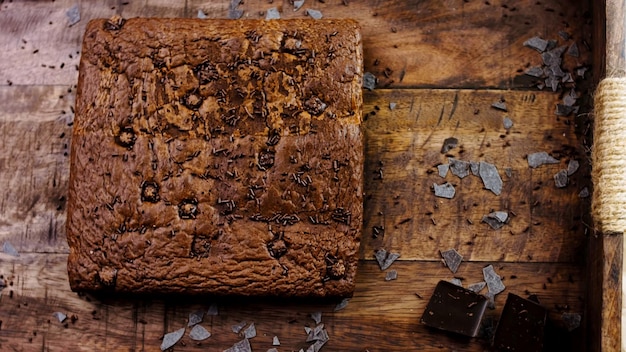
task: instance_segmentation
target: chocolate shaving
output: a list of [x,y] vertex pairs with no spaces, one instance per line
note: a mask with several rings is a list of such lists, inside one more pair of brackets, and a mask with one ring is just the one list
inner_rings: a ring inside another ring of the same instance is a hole
[[280,13],[276,7],[272,7],[267,10],[265,20],[281,19]]
[[486,223],[490,226],[495,230],[499,229],[504,226],[508,218],[508,213],[506,212],[500,211],[496,211],[484,216],[481,220]]
[[503,183],[497,169],[493,164],[481,161],[479,164],[479,174],[481,178],[486,189],[491,190],[494,194],[499,195],[501,194]]
[[386,273],[385,280],[386,281],[396,280],[397,278],[397,271],[395,270],[391,270]]
[[459,160],[452,158],[448,158],[450,170],[451,173],[462,179],[463,178],[469,175],[470,171],[469,172],[470,163],[466,161]]
[[554,175],[555,186],[558,188],[562,188],[566,187],[569,181],[568,176],[568,171],[566,170],[560,170],[559,172]]
[[443,178],[445,178],[446,177],[449,170],[449,164],[441,164],[437,166],[439,176]]
[[195,325],[192,329],[189,334],[189,336],[192,340],[199,341],[205,340],[211,336],[211,333],[206,330],[207,329],[200,325]]
[[19,253],[9,241],[5,241],[3,245],[3,252],[11,256],[18,257],[21,255]]
[[188,327],[190,327],[200,323],[203,321],[204,312],[202,311],[195,311],[189,314],[188,323]]
[[451,150],[457,147],[458,143],[458,139],[453,137],[449,137],[444,140],[441,150],[441,153],[444,154],[448,153]]
[[348,306],[350,299],[348,298],[344,298],[341,302],[336,305],[334,309],[335,312],[342,310]]
[[489,293],[493,294],[495,296],[505,290],[505,286],[502,282],[501,278],[495,271],[492,265],[488,265],[488,266],[483,268],[483,273],[484,279],[487,285]]
[[363,88],[370,90],[374,90],[376,86],[377,80],[376,76],[369,72],[365,72],[363,76],[363,85],[362,83]]
[[234,345],[227,349],[222,352],[252,352],[252,350],[249,342],[248,339],[244,339],[234,344]]
[[455,189],[453,185],[447,182],[448,183],[442,184],[444,185],[433,184],[433,185],[435,196],[443,198],[451,199],[454,198],[455,194]]
[[71,27],[79,22],[81,18],[79,6],[77,5],[73,5],[66,13],[66,17],[68,18],[69,26],[70,27]]
[[176,344],[183,336],[185,332],[185,328],[181,328],[173,332],[171,332],[165,335],[164,336],[160,347],[161,351],[164,351],[170,348]]
[[462,261],[463,256],[458,253],[455,249],[451,249],[444,251],[440,251],[440,253],[447,267],[449,268],[452,273],[456,273]]
[[527,155],[527,159],[528,163],[531,168],[536,168],[542,165],[547,164],[558,164],[559,160],[556,159],[551,156],[546,152],[538,152]]
[[380,249],[375,251],[375,257],[380,267],[383,271],[389,268],[393,263],[396,260],[400,257],[400,253],[389,253],[384,249]]
[[323,17],[322,12],[317,10],[311,9],[307,9],[306,12],[307,15],[316,20],[318,20],[322,18]]

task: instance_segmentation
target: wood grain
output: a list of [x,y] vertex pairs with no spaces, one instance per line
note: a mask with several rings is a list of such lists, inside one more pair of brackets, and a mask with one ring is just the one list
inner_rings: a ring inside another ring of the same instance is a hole
[[[398,270],[398,280],[386,282],[382,271],[371,261],[360,262],[356,293],[344,310],[333,313],[335,303],[288,302],[252,299],[212,299],[208,297],[186,298],[128,297],[80,295],[70,292],[65,267],[67,256],[62,254],[27,254],[14,259],[0,253],[0,273],[11,285],[4,290],[0,299],[0,350],[57,351],[61,350],[84,351],[158,351],[162,334],[185,326],[190,311],[207,309],[211,302],[218,302],[220,316],[206,317],[202,324],[212,333],[212,337],[198,345],[185,336],[175,351],[222,351],[240,339],[230,328],[242,320],[255,323],[258,336],[251,341],[254,350],[263,351],[271,347],[272,336],[278,336],[282,344],[279,350],[288,351],[306,348],[304,326],[315,325],[307,314],[320,310],[331,338],[324,351],[405,351],[410,350],[433,351],[481,351],[489,345],[484,339],[462,340],[426,329],[418,321],[438,280],[452,279],[452,274],[438,262],[396,262],[390,269]],[[536,294],[541,303],[551,311],[550,317],[557,325],[562,323],[558,306],[571,312],[582,312],[583,274],[578,266],[552,263],[515,263],[496,266],[497,272],[505,278],[506,291],[496,297],[496,309],[487,311],[486,323],[495,324],[508,292],[521,295]],[[483,263],[463,263],[456,275],[464,278],[465,285],[481,280]],[[74,324],[68,319],[66,328],[51,315],[57,311],[79,318]]]
[[[578,58],[565,55],[564,66],[571,72],[575,66],[591,65],[591,31],[589,2],[580,2],[573,6],[568,3],[554,0],[538,2],[533,0],[493,1],[434,0],[350,1],[346,7],[341,0],[329,0],[324,2],[308,1],[304,7],[320,10],[325,17],[333,18],[349,17],[357,19],[362,25],[365,60],[365,70],[378,75],[380,87],[511,88],[528,87],[532,82],[522,72],[529,65],[539,65],[542,59],[537,52],[522,45],[528,38],[538,35],[548,39],[559,39],[560,46],[577,42],[581,52]],[[0,63],[1,84],[11,83],[20,85],[45,84],[74,85],[77,78],[76,66],[83,31],[89,19],[119,14],[125,17],[196,17],[199,9],[211,18],[226,18],[231,0],[171,2],[166,0],[81,2],[77,0],[59,0],[54,2],[6,2],[0,5],[0,48],[4,55]],[[261,18],[269,7],[278,7],[284,18],[303,17],[305,8],[295,13],[288,0],[270,2],[263,0],[249,0],[239,7],[244,13],[243,18]],[[80,5],[81,21],[70,29],[65,13],[74,4]],[[572,35],[572,40],[560,40],[558,31],[565,31]]]

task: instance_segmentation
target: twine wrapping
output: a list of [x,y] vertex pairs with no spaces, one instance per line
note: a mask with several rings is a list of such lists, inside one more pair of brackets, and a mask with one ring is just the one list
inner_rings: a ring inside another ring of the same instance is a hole
[[595,113],[594,130],[594,145],[592,155],[592,179],[594,187],[592,199],[592,214],[596,230],[603,234],[616,233],[623,233],[626,229],[626,78],[606,78],[599,85],[596,90],[594,102]]

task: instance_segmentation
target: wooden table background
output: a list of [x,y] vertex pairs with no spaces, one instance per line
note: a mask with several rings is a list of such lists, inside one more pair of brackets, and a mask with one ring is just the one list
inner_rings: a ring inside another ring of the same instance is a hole
[[[65,207],[69,169],[68,156],[82,34],[89,19],[119,14],[125,17],[196,17],[200,8],[210,18],[226,18],[230,1],[187,0],[101,1],[58,0],[54,1],[0,1],[0,242],[8,241],[20,251],[19,258],[0,253],[0,274],[7,284],[0,297],[0,351],[158,351],[163,334],[186,326],[188,314],[218,302],[220,314],[201,323],[214,335],[199,344],[185,336],[174,351],[222,351],[241,339],[230,327],[243,320],[255,323],[259,335],[250,341],[254,351],[267,351],[275,334],[282,341],[278,351],[297,351],[308,346],[303,326],[314,324],[308,314],[320,310],[331,338],[322,351],[484,351],[490,346],[485,338],[465,340],[431,331],[418,322],[437,281],[453,279],[453,274],[441,264],[439,251],[455,247],[465,258],[457,274],[465,285],[482,280],[482,267],[492,263],[508,288],[495,298],[496,308],[487,312],[486,327],[494,327],[508,292],[526,296],[535,293],[560,333],[562,312],[583,313],[585,306],[585,250],[589,227],[589,198],[579,198],[579,192],[590,185],[588,155],[589,120],[583,109],[578,117],[558,117],[553,113],[563,94],[533,89],[522,70],[542,63],[539,53],[522,45],[525,40],[536,35],[565,44],[578,43],[580,57],[564,56],[564,68],[592,67],[592,17],[590,1],[528,0],[318,1],[308,0],[298,13],[288,1],[247,0],[239,6],[246,18],[259,18],[269,7],[278,7],[284,18],[304,17],[304,8],[318,9],[328,18],[354,17],[362,23],[365,69],[380,78],[377,90],[365,92],[366,174],[365,222],[356,290],[346,309],[333,313],[336,302],[283,301],[200,297],[132,297],[80,295],[69,290],[66,270]],[[448,160],[440,151],[444,138],[456,136],[461,146],[448,153],[459,159],[491,162],[497,166],[505,184],[500,197],[484,189],[479,177],[461,179],[449,174],[446,180],[456,185],[457,195],[451,200],[434,197],[432,183],[442,183],[435,166]],[[401,258],[389,268],[397,270],[399,279],[387,282],[372,255],[378,247],[401,253]],[[582,164],[566,188],[556,189],[552,178],[572,157]],[[504,228],[494,231],[480,219],[492,210],[505,210],[515,214]],[[543,150],[561,159],[559,164],[530,169],[524,156]],[[584,347],[583,327],[559,336],[561,345],[576,350]],[[65,12],[74,5],[80,6],[81,22],[69,28]],[[586,94],[593,81],[589,74],[576,82],[579,92]],[[78,319],[61,324],[52,315],[56,310]],[[508,113],[491,108],[491,103],[505,99]],[[506,115],[515,122],[508,134],[501,123]],[[373,239],[373,226],[385,226],[385,234]],[[570,41],[558,37],[559,30],[571,34]],[[382,164],[384,179],[375,179]]]

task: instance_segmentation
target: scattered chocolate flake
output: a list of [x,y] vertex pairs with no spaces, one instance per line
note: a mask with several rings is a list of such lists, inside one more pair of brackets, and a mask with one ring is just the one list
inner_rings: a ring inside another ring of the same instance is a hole
[[18,257],[21,255],[19,253],[9,241],[5,241],[3,245],[3,252],[11,256]]
[[535,153],[529,154],[527,157],[528,163],[531,168],[536,168],[542,165],[547,164],[558,164],[559,160],[556,159],[551,156],[546,152],[537,152]]
[[190,327],[198,324],[202,322],[203,320],[204,312],[202,311],[194,311],[189,314],[188,323],[188,327]]
[[571,89],[569,94],[567,94],[563,97],[563,101],[564,105],[571,106],[575,105],[577,100],[579,97],[575,90],[573,89]]
[[506,112],[508,111],[506,105],[506,103],[502,100],[495,102],[491,104],[491,107],[496,109],[499,110]]
[[470,161],[470,167],[471,173],[475,176],[479,176],[479,162]]
[[463,178],[469,175],[470,171],[469,172],[470,163],[466,161],[459,160],[452,158],[448,158],[449,163],[450,171],[452,174],[457,176],[462,179]]
[[281,19],[280,13],[276,7],[273,7],[267,10],[265,20]]
[[474,283],[469,285],[468,288],[470,290],[476,293],[478,293],[486,287],[486,282],[482,281],[480,282]]
[[555,186],[558,188],[562,188],[566,187],[569,181],[568,176],[568,171],[566,170],[561,170],[554,175]]
[[549,43],[548,41],[536,36],[526,40],[523,44],[524,46],[529,47],[538,51],[541,53],[545,51],[548,47]]
[[380,249],[375,251],[375,257],[380,267],[383,271],[389,268],[393,263],[396,260],[400,257],[400,253],[389,253],[384,249]]
[[309,348],[305,351],[308,352],[318,352],[323,346],[327,341],[321,340],[317,340],[315,343],[308,347]]
[[572,43],[574,44],[571,44],[567,51],[567,54],[573,57],[578,57],[580,56],[580,52],[577,44],[576,43]]
[[397,271],[395,270],[391,270],[387,272],[385,277],[385,281],[389,281],[396,280],[397,278]]
[[252,350],[249,342],[247,338],[236,343],[232,346],[226,350],[222,351],[225,352],[252,352]]
[[577,111],[578,107],[574,106],[571,106],[563,104],[556,104],[555,114],[558,116],[568,116],[572,114],[573,112]]
[[185,332],[185,328],[182,328],[164,335],[160,348],[162,352],[170,348],[176,344],[183,336]]
[[483,215],[482,221],[486,223],[496,230],[499,229],[504,226],[505,223],[508,218],[508,213],[503,211],[496,211],[484,216]]
[[311,9],[307,9],[306,12],[307,15],[316,20],[318,20],[322,18],[323,17],[322,12],[317,10]]
[[275,346],[280,346],[280,342],[278,337],[276,336],[274,336],[272,341],[272,345]]
[[342,310],[348,306],[350,299],[348,298],[344,298],[341,302],[336,305],[334,309],[335,312]]
[[491,190],[494,194],[499,195],[501,194],[503,183],[497,169],[493,164],[481,161],[479,164],[479,174],[483,182],[486,189]]
[[314,320],[316,324],[321,324],[322,312],[318,311],[316,312],[310,313],[310,317]]
[[211,336],[211,333],[206,330],[207,329],[200,325],[195,325],[191,330],[189,334],[189,336],[192,340],[199,341],[205,340]]
[[576,313],[572,313],[564,312],[561,317],[562,321],[566,324],[565,325],[570,332],[574,330],[580,326],[582,318],[580,314]]
[[243,15],[244,11],[236,8],[240,5],[241,1],[242,0],[231,0],[228,11],[228,18],[231,19],[240,19]]
[[451,283],[457,286],[462,287],[463,287],[462,281],[458,278],[453,278],[450,280],[450,284]]
[[586,67],[580,67],[576,69],[576,73],[578,77],[584,78],[586,71],[587,73],[588,68]]
[[451,271],[452,273],[456,273],[462,261],[463,257],[463,256],[458,253],[455,249],[451,249],[444,251],[440,251],[440,255],[441,255],[446,265]]
[[533,66],[525,70],[525,74],[530,76],[539,78],[543,76],[544,72],[544,71],[541,67],[537,66]]
[[578,197],[581,198],[586,198],[590,196],[590,195],[589,191],[587,187],[585,187],[579,192]]
[[441,164],[437,166],[439,176],[443,178],[445,178],[446,177],[449,170],[449,164]]
[[504,117],[503,121],[503,125],[506,130],[507,130],[513,127],[513,121],[508,117]]
[[505,173],[507,176],[507,177],[511,178],[512,176],[512,168],[508,167],[505,168]]
[[562,46],[545,52],[541,55],[544,64],[549,67],[552,68],[560,67],[562,61],[561,57],[567,48],[566,46]]
[[363,85],[362,83],[363,88],[370,90],[374,90],[376,86],[377,80],[376,76],[369,72],[365,72],[363,76]]
[[321,341],[325,342],[329,340],[329,337],[327,332],[325,328],[324,329],[324,324],[318,324],[315,328],[311,329],[309,329],[307,333],[308,335],[306,341],[307,342],[317,341]]
[[299,10],[304,4],[305,2],[305,0],[295,0],[294,2],[293,0],[294,12]]
[[435,196],[443,198],[451,199],[454,198],[455,194],[455,189],[453,185],[447,182],[445,184],[439,185],[435,183],[433,185]]
[[394,110],[396,108],[397,104],[398,103],[392,102],[389,103],[389,108],[390,110]]
[[203,10],[199,9],[198,8],[197,17],[199,19],[207,19],[208,17],[204,12]]
[[558,34],[561,38],[565,40],[569,40],[571,37],[571,35],[567,32],[563,31],[559,31]]
[[219,314],[218,310],[218,306],[215,304],[211,304],[206,314],[208,316],[216,316]]
[[77,5],[73,5],[66,13],[66,17],[68,18],[69,26],[70,27],[71,27],[79,22],[81,18],[79,6]]
[[249,339],[256,337],[257,334],[255,325],[256,324],[252,323],[243,331],[244,337],[244,338]]
[[243,328],[248,324],[247,321],[243,321],[239,323],[232,326],[231,328],[233,332],[237,334],[242,331]]
[[489,292],[487,292],[484,296],[487,298],[488,302],[487,307],[492,310],[495,309],[495,296],[493,293]]
[[61,312],[54,312],[52,315],[61,323],[62,323],[67,319],[67,315]]
[[280,352],[275,348],[271,348],[266,351],[268,352]]
[[492,265],[488,265],[488,266],[483,268],[483,275],[488,288],[489,293],[496,295],[504,291],[505,287],[499,275],[495,271]]
[[120,30],[124,24],[126,20],[120,16],[119,15],[115,15],[113,16],[104,23],[104,29],[113,31],[116,30]]
[[303,105],[304,105],[304,107],[311,115],[316,116],[320,115],[326,109],[327,105],[326,103],[325,103],[316,96],[312,96],[312,97],[305,101]]
[[451,150],[457,147],[458,143],[458,139],[453,137],[449,137],[444,140],[441,150],[441,153],[444,154],[448,153]]

